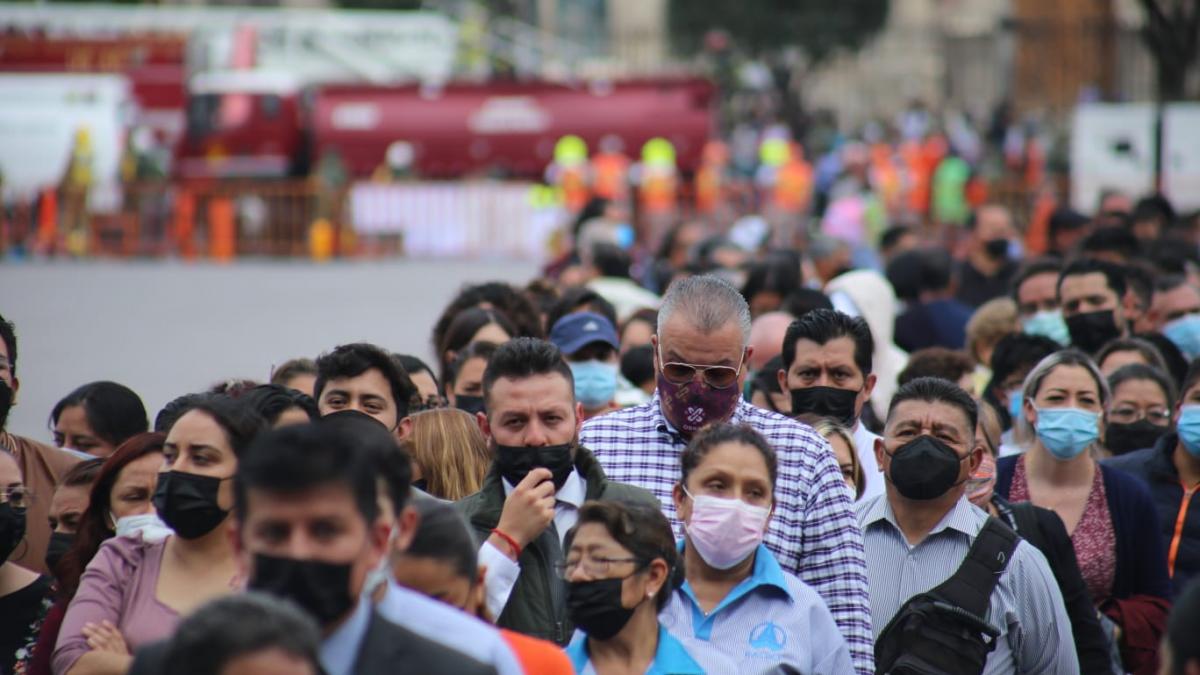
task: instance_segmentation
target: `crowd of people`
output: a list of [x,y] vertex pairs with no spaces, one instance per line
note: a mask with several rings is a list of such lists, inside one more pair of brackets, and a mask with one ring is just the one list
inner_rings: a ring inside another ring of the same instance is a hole
[[48,430],[4,428],[23,384],[18,377],[17,326],[0,322],[0,673],[72,675],[140,673],[394,673],[748,673],[1200,673],[1200,393],[1200,251],[1195,236],[1155,197],[1137,203],[1110,193],[1091,217],[1060,216],[1051,227],[1050,257],[1026,257],[1013,216],[999,204],[981,204],[959,229],[890,228],[876,242],[876,268],[818,237],[797,248],[772,246],[770,232],[717,231],[698,221],[671,228],[654,256],[626,234],[619,211],[591,206],[574,231],[574,247],[524,288],[495,281],[464,286],[432,328],[433,360],[389,351],[387,335],[287,361],[260,381],[230,378],[170,401],[151,419],[136,391],[112,381],[84,383],[49,410]]

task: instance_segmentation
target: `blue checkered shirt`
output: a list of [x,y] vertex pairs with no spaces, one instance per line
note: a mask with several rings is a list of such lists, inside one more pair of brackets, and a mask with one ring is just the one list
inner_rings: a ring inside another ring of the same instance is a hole
[[[778,474],[775,495],[776,506],[764,542],[785,570],[792,572],[820,594],[845,637],[856,669],[862,675],[873,674],[873,638],[863,538],[854,516],[851,497],[828,443],[808,426],[740,400],[730,422],[748,425],[766,437],[778,454]],[[673,509],[672,489],[680,477],[679,458],[687,443],[663,417],[657,393],[649,403],[610,413],[585,422],[580,442],[595,454],[609,479],[642,487],[657,495],[680,537],[683,531]]]

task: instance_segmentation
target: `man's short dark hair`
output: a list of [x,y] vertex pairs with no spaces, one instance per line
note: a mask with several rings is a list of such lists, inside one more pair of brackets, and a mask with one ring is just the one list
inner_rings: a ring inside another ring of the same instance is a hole
[[854,360],[864,378],[872,372],[874,343],[869,326],[863,318],[849,316],[833,309],[818,309],[810,312],[793,322],[786,331],[781,353],[784,371],[790,369],[796,357],[796,342],[801,339],[808,339],[822,346],[835,338],[848,337],[855,343]]
[[331,429],[355,442],[367,452],[375,465],[377,477],[383,480],[395,514],[399,514],[409,500],[412,477],[412,461],[409,452],[401,447],[394,437],[379,420],[360,411],[344,409],[319,418],[316,423]]
[[253,388],[243,394],[240,400],[252,408],[265,419],[268,425],[274,425],[283,413],[293,408],[299,408],[307,415],[310,421],[320,418],[318,407],[314,399],[305,393],[289,388],[281,384],[264,384]]
[[968,423],[968,428],[972,438],[976,427],[978,411],[974,399],[965,391],[955,384],[944,379],[931,377],[921,377],[913,380],[900,387],[889,403],[887,416],[889,420],[897,406],[906,401],[914,400],[935,403],[945,403],[961,410]]
[[147,414],[141,399],[132,389],[113,381],[97,381],[82,385],[71,392],[53,407],[50,417],[50,423],[53,428],[64,410],[71,407],[82,407],[89,425],[96,437],[116,447],[128,439],[149,429]]
[[2,339],[6,348],[11,373],[15,378],[17,370],[17,341],[14,324],[8,321],[0,314],[0,339]]
[[941,347],[931,347],[912,352],[904,369],[898,375],[897,384],[901,386],[912,380],[925,377],[934,377],[956,383],[965,375],[974,371],[974,365],[970,357],[965,352]]
[[1188,391],[1200,383],[1200,359],[1196,359],[1190,364],[1184,377],[1179,392],[1180,398],[1183,399]]
[[410,376],[417,373],[427,373],[434,382],[436,388],[439,383],[436,375],[431,369],[428,364],[418,357],[407,354],[392,354],[393,359],[396,363],[404,372]]
[[1101,253],[1114,253],[1121,256],[1127,260],[1137,255],[1140,249],[1139,242],[1130,230],[1122,227],[1102,227],[1088,234],[1080,243],[1080,251],[1082,255]]
[[816,289],[801,287],[790,294],[784,299],[781,310],[798,318],[816,309],[834,309],[829,297],[819,290]]
[[1140,260],[1133,260],[1122,269],[1128,289],[1136,296],[1140,307],[1144,310],[1149,308],[1152,302],[1155,270],[1151,269],[1150,264]]
[[177,675],[215,675],[236,658],[266,650],[278,650],[307,662],[317,671],[320,667],[318,653],[321,639],[319,628],[308,615],[288,601],[261,593],[250,591],[219,598],[204,605],[182,621],[163,651],[160,671]]
[[473,359],[482,359],[489,362],[499,347],[496,343],[488,341],[479,341],[471,343],[455,355],[455,359],[448,365],[444,382],[445,394],[451,393],[455,387],[458,376],[465,364]]
[[570,368],[557,347],[548,341],[535,338],[517,338],[500,346],[490,360],[483,376],[483,386],[484,398],[491,410],[490,397],[493,386],[500,378],[521,379],[539,375],[556,374],[560,375],[567,381],[572,405],[574,401],[574,380]]
[[1044,257],[1029,261],[1019,267],[1011,282],[1010,293],[1013,300],[1018,301],[1018,290],[1024,282],[1033,277],[1042,274],[1053,273],[1056,277],[1061,273],[1063,265],[1060,259],[1053,257]]
[[397,412],[397,421],[408,416],[410,407],[417,395],[417,389],[405,372],[399,368],[387,351],[368,343],[352,343],[339,346],[327,353],[321,355],[316,361],[318,372],[314,387],[314,397],[319,401],[324,388],[332,380],[357,377],[371,369],[377,369],[389,384]]
[[897,245],[900,240],[905,236],[913,232],[913,230],[907,226],[901,225],[895,225],[885,230],[880,237],[879,244],[880,251],[885,253]]
[[1080,276],[1097,273],[1104,275],[1107,287],[1115,293],[1119,301],[1124,295],[1127,289],[1124,273],[1122,266],[1106,261],[1089,258],[1079,258],[1067,264],[1060,273],[1056,287],[1057,294],[1061,297],[1061,289],[1064,279],[1071,276]]
[[629,278],[632,261],[628,252],[614,244],[602,242],[594,244],[590,253],[592,262],[602,277]]
[[1022,333],[1014,333],[1002,337],[993,349],[990,365],[992,372],[990,388],[997,386],[1014,373],[1030,370],[1046,357],[1063,348],[1057,342],[1047,337]]
[[254,490],[272,494],[295,495],[329,484],[342,484],[349,490],[364,521],[370,525],[379,514],[377,459],[396,444],[390,433],[380,425],[358,425],[351,433],[346,425],[311,423],[303,425],[292,425],[260,434],[241,461],[235,479],[236,513],[243,522],[247,518],[248,492]]

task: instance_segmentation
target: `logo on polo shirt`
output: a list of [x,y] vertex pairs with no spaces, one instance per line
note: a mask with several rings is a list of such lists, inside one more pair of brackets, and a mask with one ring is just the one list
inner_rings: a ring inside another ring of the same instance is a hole
[[773,622],[767,621],[756,626],[751,630],[749,638],[749,646],[754,649],[778,652],[783,650],[787,642],[787,635],[783,628]]

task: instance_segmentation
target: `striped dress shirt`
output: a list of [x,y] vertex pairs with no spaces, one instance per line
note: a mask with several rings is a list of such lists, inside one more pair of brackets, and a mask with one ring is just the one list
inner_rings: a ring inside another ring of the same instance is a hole
[[[766,437],[778,455],[778,476],[775,492],[775,507],[764,542],[785,570],[792,572],[821,595],[846,640],[857,672],[863,675],[873,674],[873,643],[862,537],[853,515],[852,498],[828,443],[808,426],[740,400],[729,422],[748,425]],[[581,432],[581,443],[593,452],[611,480],[633,484],[653,492],[660,500],[679,537],[684,534],[673,509],[672,488],[680,479],[680,455],[688,442],[664,419],[657,395],[647,404],[621,410],[586,421]]]
[[[877,637],[909,598],[938,586],[956,572],[988,517],[985,512],[973,506],[964,495],[917,546],[910,546],[899,527],[886,495],[858,503],[858,519],[864,533],[870,589],[872,618]],[[1001,632],[994,651],[989,655],[984,675],[1019,674],[1073,675],[1080,672],[1068,617],[1059,588],[1046,560],[1036,548],[1022,540],[1018,544],[991,597],[987,621]]]

